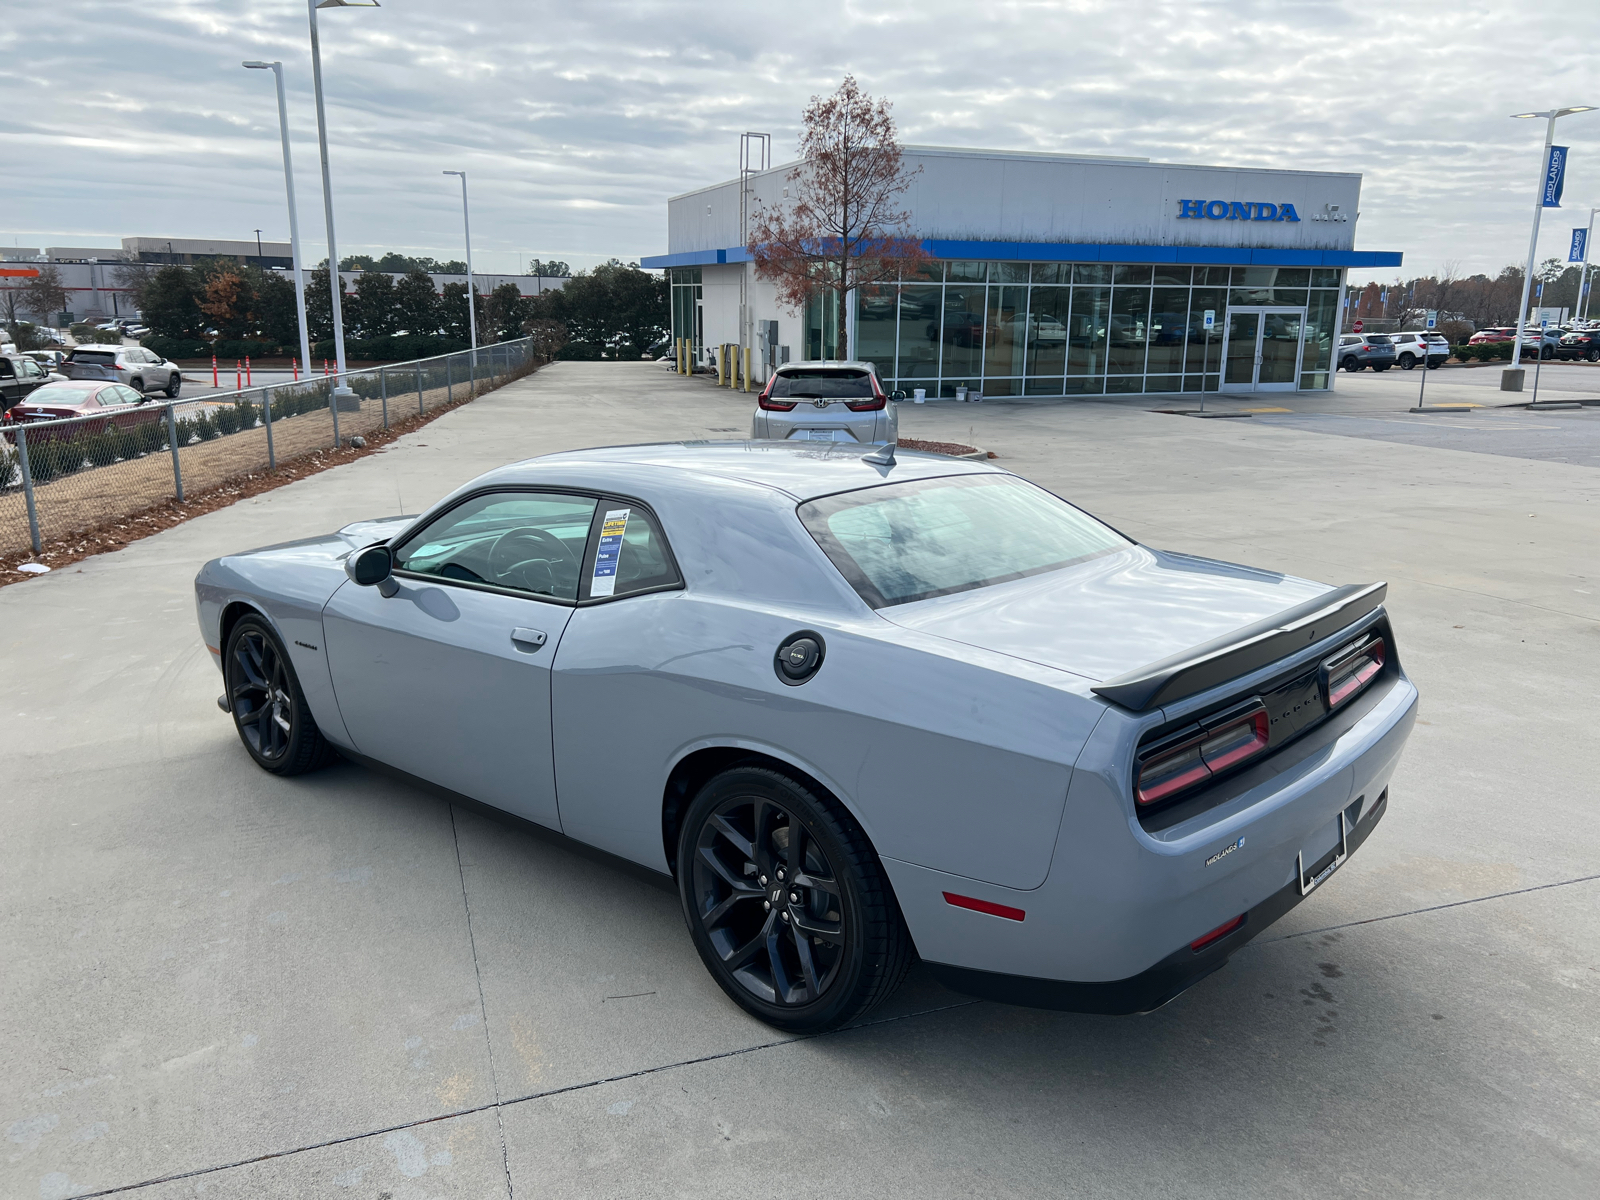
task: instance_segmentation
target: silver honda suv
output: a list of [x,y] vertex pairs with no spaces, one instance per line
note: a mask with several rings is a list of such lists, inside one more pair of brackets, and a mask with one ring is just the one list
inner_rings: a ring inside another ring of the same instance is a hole
[[1396,362],[1396,348],[1389,336],[1377,334],[1344,334],[1340,336],[1337,360],[1338,367],[1348,371],[1358,371],[1370,366],[1376,372],[1387,371]]
[[872,362],[819,361],[788,364],[778,367],[759,396],[752,426],[753,439],[839,441],[870,444],[897,443],[898,415],[890,396],[884,392]]
[[138,347],[99,345],[89,345],[74,348],[59,366],[58,372],[70,379],[115,381],[129,386],[142,393],[160,391],[172,399],[178,396],[182,381],[180,368],[151,351]]

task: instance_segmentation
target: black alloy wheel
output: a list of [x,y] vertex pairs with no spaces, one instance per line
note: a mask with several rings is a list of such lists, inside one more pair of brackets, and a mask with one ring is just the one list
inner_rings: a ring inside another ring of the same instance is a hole
[[1551,347],[1547,345],[1541,348],[1539,356],[1541,360],[1549,360],[1553,355],[1553,351]]
[[810,1033],[836,1028],[864,1014],[897,988],[910,962],[912,943],[878,858],[854,819],[838,803],[768,768],[753,765],[732,768],[706,783],[685,815],[678,846],[678,879],[681,900],[694,943],[709,971],[729,997],[753,1015],[782,1030]]
[[1341,363],[1342,368],[1348,372],[1352,373],[1360,369],[1360,365],[1356,357],[1352,356],[1347,356]]
[[261,617],[243,616],[230,632],[224,655],[225,699],[245,748],[260,767],[279,775],[296,775],[319,767],[334,757],[332,750],[313,721],[296,676],[279,639]]
[[1412,355],[1408,353],[1401,356],[1399,360],[1399,364],[1403,370],[1410,371],[1416,366],[1416,358]]
[[182,378],[180,374],[175,373],[170,376],[168,384],[165,390],[165,395],[169,398],[176,398],[179,394],[181,387]]
[[1585,353],[1585,360],[1592,363],[1600,360],[1600,349],[1592,348]]

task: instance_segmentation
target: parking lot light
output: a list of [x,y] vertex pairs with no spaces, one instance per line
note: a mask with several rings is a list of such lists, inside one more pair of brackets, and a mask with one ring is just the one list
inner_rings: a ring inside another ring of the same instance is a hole
[[291,239],[291,248],[300,341],[301,362],[309,369],[310,355],[301,254],[298,233],[297,206],[295,197],[290,143],[288,131],[282,63],[253,60],[241,63],[245,69],[271,69],[275,77]]
[[467,182],[467,172],[446,170],[441,173],[448,176],[459,176],[461,181],[468,284],[467,295],[469,310],[470,343],[472,351],[472,362],[476,362],[477,341],[476,330],[472,259],[470,243],[470,223],[468,213]]
[[[1526,119],[1543,118],[1547,120],[1547,131],[1540,163],[1538,180],[1535,191],[1534,217],[1515,334],[1512,370],[1521,370],[1522,341],[1527,316],[1540,224],[1544,202],[1545,178],[1557,120],[1562,117],[1595,110],[1595,106],[1580,105],[1545,111],[1513,114],[1511,119]],[[1542,339],[1537,354],[1542,354],[1543,343]],[[1519,382],[1515,390],[1521,390]]]
[[337,253],[320,58],[317,13],[318,8],[359,7],[379,7],[377,0],[308,0],[308,9],[314,92],[327,238],[332,317],[337,373],[332,407],[336,440],[338,435],[338,413],[341,400],[354,394],[346,381],[346,360],[342,321],[342,281]]

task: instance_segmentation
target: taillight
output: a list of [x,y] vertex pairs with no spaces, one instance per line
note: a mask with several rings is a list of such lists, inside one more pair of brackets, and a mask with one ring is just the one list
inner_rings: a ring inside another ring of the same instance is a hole
[[1366,643],[1340,652],[1322,664],[1319,674],[1323,698],[1330,712],[1356,695],[1379,674],[1386,660],[1386,646],[1382,638],[1374,638]]
[[1198,952],[1232,933],[1244,925],[1248,914],[1241,914],[1189,944],[1192,951]]
[[786,412],[791,411],[796,407],[797,401],[785,402],[771,399],[766,391],[758,396],[758,407],[764,410]]
[[885,409],[887,402],[887,397],[880,393],[869,399],[853,400],[846,400],[846,407],[852,411],[869,411]]
[[1141,806],[1153,804],[1196,786],[1267,751],[1271,724],[1264,704],[1255,699],[1242,709],[1236,708],[1176,734],[1150,748],[1139,759],[1135,798]]

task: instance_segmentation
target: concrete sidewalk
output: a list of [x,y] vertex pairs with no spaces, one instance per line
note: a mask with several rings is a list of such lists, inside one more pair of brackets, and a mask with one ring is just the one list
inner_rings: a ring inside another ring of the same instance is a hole
[[694,954],[671,893],[348,763],[288,782],[255,769],[213,701],[220,684],[194,624],[191,578],[207,557],[425,505],[474,474],[517,457],[582,445],[744,434],[753,401],[645,364],[558,364],[451,413],[378,453],[0,594],[0,807],[7,869],[0,876],[0,1125],[7,1129],[0,1194],[254,1197],[741,1196],[764,1190],[848,1196],[1589,1196],[1599,1164],[1600,856],[1590,766],[1600,755],[1599,473],[1579,466],[1230,421],[1195,421],[1107,403],[903,406],[904,436],[974,442],[1143,541],[1343,583],[1387,578],[1401,656],[1422,690],[1422,711],[1382,825],[1344,871],[1218,973],[1158,1013],[1133,1019],[1072,1016],[966,1001],[917,973],[863,1028],[792,1040],[745,1017],[717,991]]

